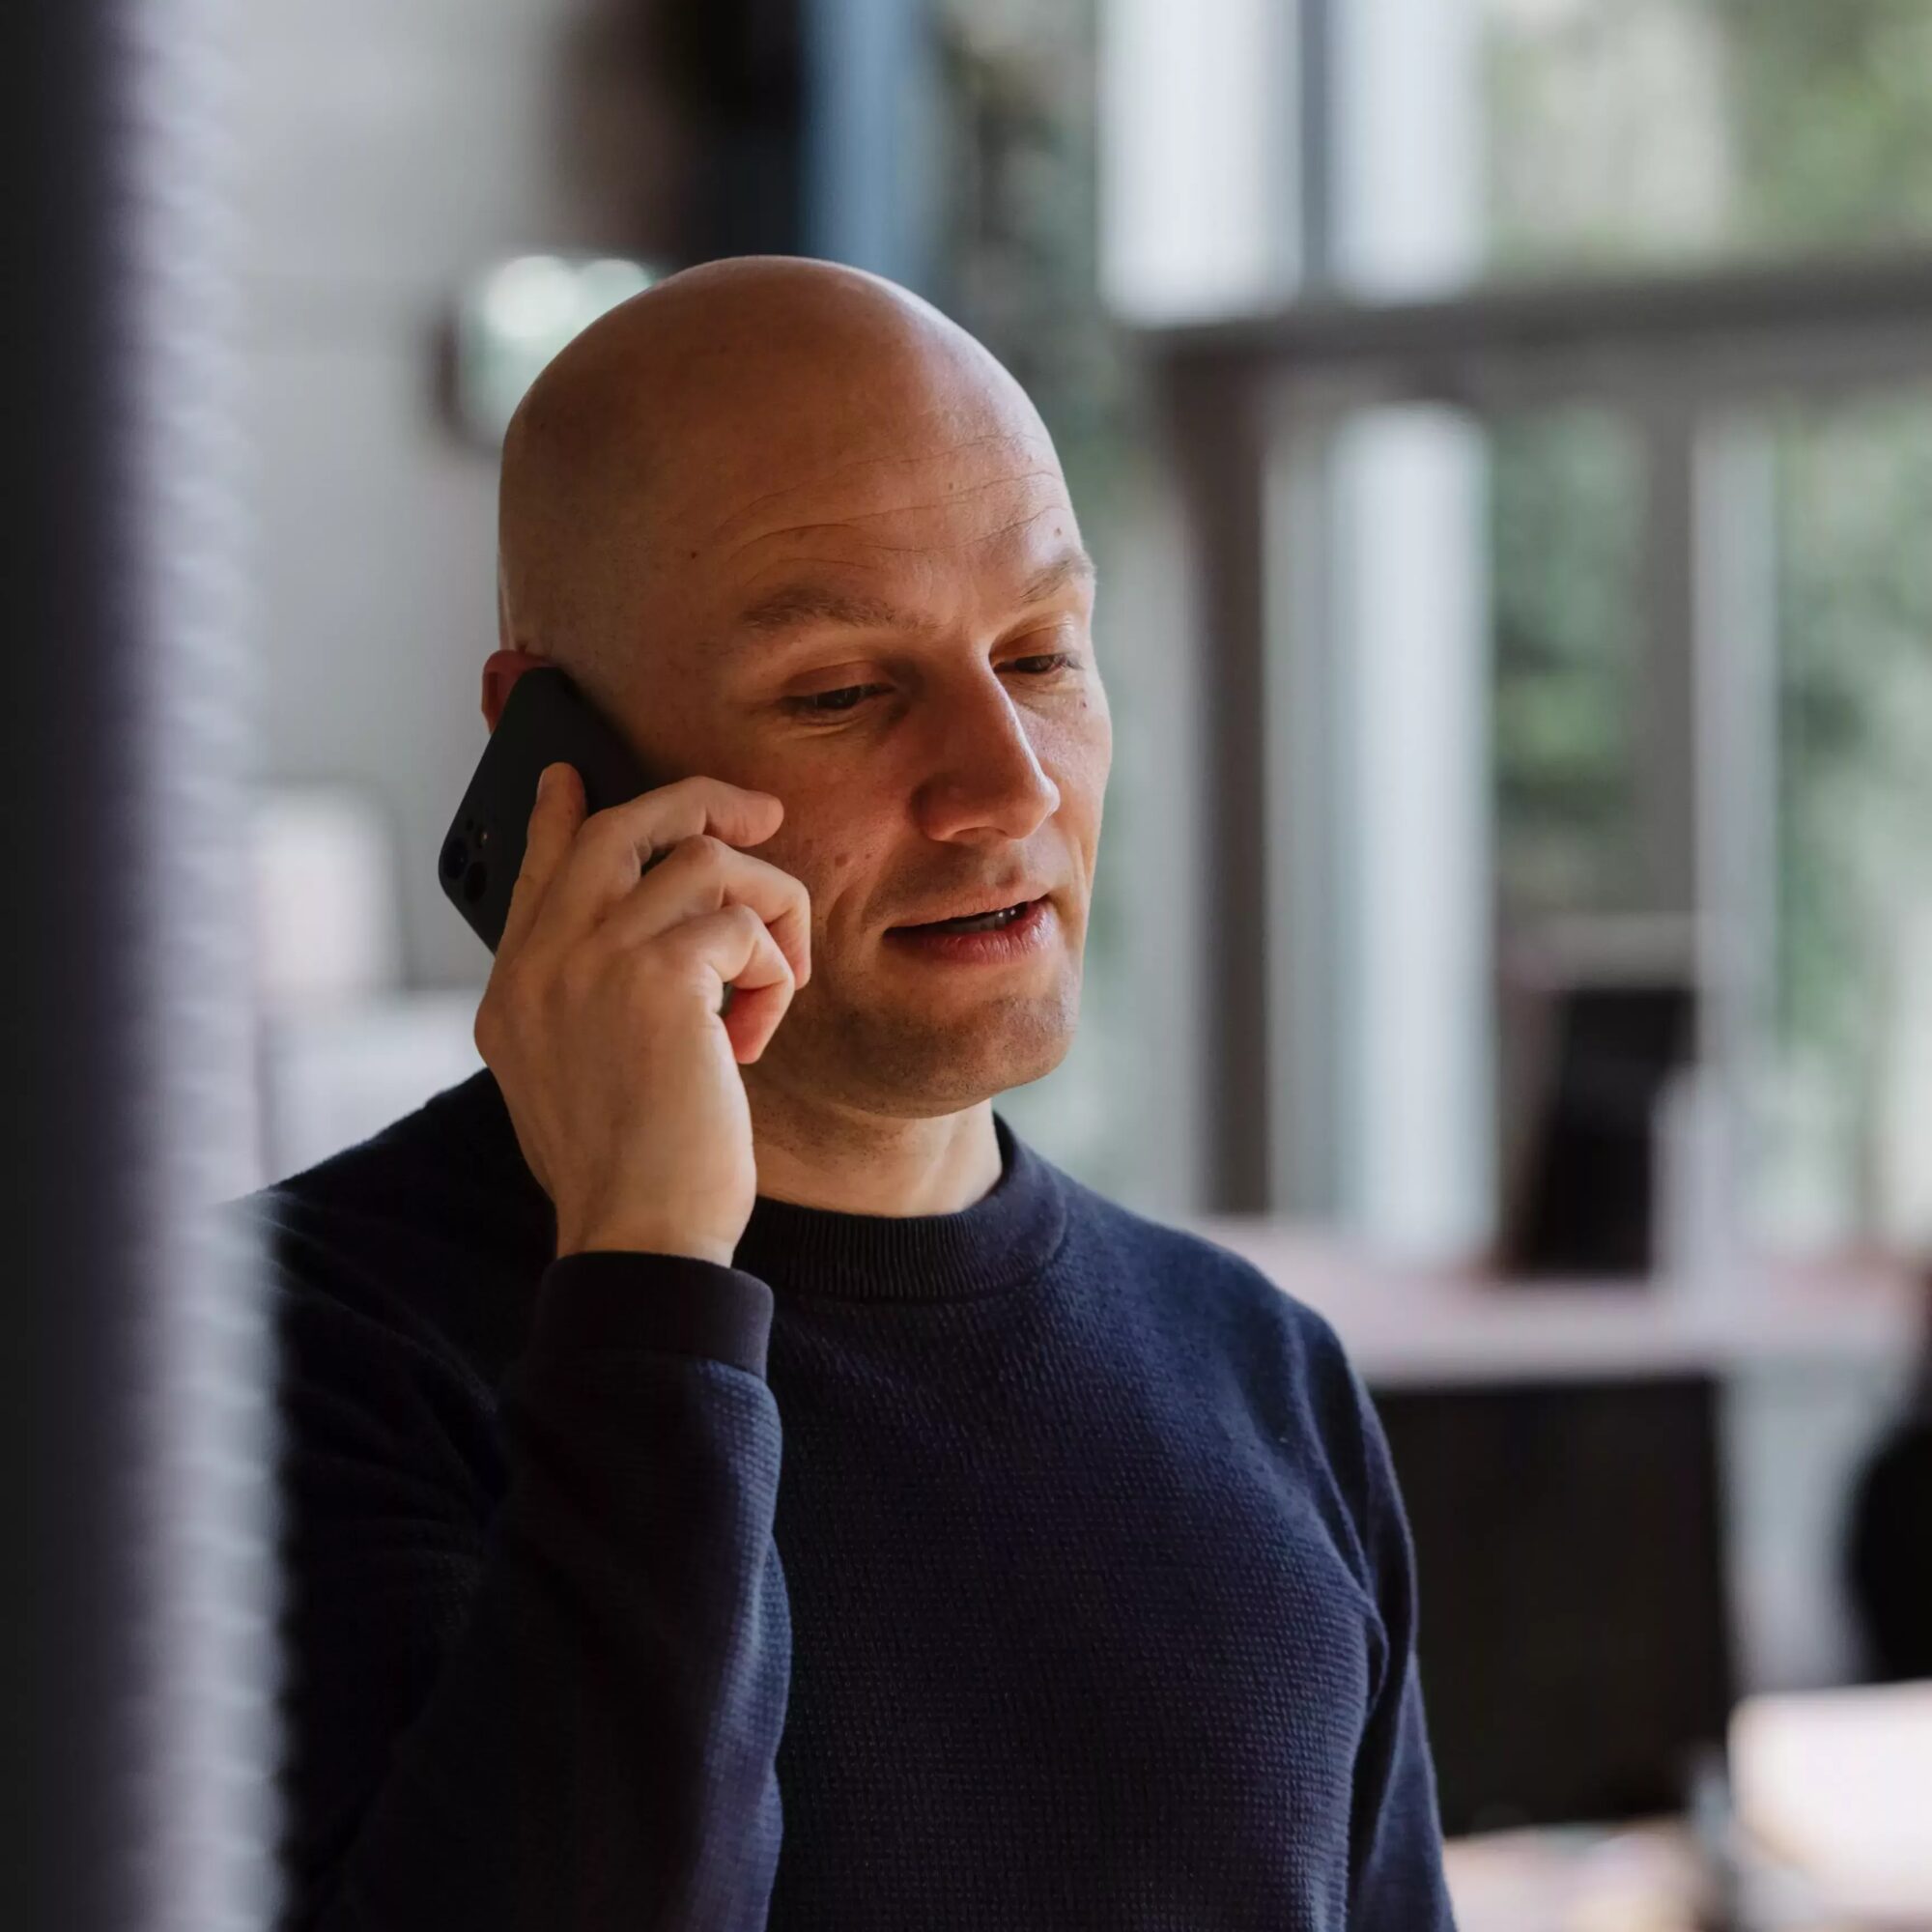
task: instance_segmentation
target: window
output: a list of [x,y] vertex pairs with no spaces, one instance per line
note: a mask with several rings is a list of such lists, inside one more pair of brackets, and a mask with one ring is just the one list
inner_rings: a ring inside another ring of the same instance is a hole
[[1874,1238],[1916,1246],[1932,1235],[1932,385],[1823,405],[1790,404],[1766,411],[1776,663],[1776,888],[1773,997],[1762,1038],[1752,1215],[1768,1236],[1796,1242]]
[[1634,794],[1637,786],[1635,666],[1640,642],[1644,482],[1641,449],[1626,424],[1600,408],[1514,414],[1493,424],[1490,440],[1491,484],[1487,534],[1492,597],[1493,772],[1499,898],[1505,916],[1639,908],[1643,895]]
[[1932,239],[1932,9],[1913,0],[1481,0],[1486,265],[1494,271],[1573,270],[1867,248]]
[[[1920,1239],[1932,1217],[1932,922],[1920,917],[1921,769],[1932,755],[1932,7],[1896,0],[1299,0],[1293,33],[1256,41],[1221,190],[1201,205],[1241,219],[1240,272],[1178,228],[1163,261],[1116,259],[1103,282],[1123,313],[1152,325],[1208,602],[1203,636],[1223,680],[1253,657],[1271,696],[1260,718],[1232,705],[1211,718],[1208,841],[1233,852],[1239,876],[1212,908],[1222,948],[1266,955],[1259,976],[1208,963],[1209,1130],[1221,1134],[1208,1206],[1299,1214],[1428,1253],[1464,1253],[1498,1204],[1467,1145],[1510,1137],[1512,1039],[1496,995],[1508,946],[1563,921],[1597,920],[1690,957],[1704,985],[1697,1054],[1739,1231],[1776,1247]],[[1189,123],[1190,68],[1120,62],[1107,110],[1139,143],[1103,180],[1122,235]],[[1147,0],[1111,0],[1124,42],[1148,36]],[[1481,892],[1475,926],[1454,915],[1456,892]],[[1270,849],[1247,855],[1241,827],[1258,820]]]

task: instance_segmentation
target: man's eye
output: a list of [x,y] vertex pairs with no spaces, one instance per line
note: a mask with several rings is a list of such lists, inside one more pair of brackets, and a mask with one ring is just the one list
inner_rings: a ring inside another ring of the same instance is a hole
[[883,686],[860,686],[856,685],[787,700],[793,707],[807,714],[838,712],[851,709],[861,697],[869,693],[887,689]]
[[[807,716],[828,716],[851,711],[867,695],[891,689],[882,685],[854,685],[784,700],[788,708]],[[1079,662],[1075,653],[1061,652],[1029,657],[1012,661],[1012,668],[1041,667],[1045,668],[1027,670],[1029,676],[1040,676]]]

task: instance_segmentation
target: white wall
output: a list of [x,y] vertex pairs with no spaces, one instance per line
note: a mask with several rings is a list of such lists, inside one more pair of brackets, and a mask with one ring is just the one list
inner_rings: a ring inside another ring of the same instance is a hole
[[497,256],[545,244],[637,249],[654,244],[668,220],[679,148],[672,115],[619,58],[611,40],[627,10],[580,0],[285,0],[233,11],[244,119],[236,168],[244,197],[247,344],[245,420],[254,519],[254,616],[261,656],[260,779],[266,782],[336,781],[367,788],[397,837],[406,984],[482,984],[488,956],[435,885],[440,838],[486,738],[477,696],[482,659],[495,647],[495,456],[463,446],[436,414],[434,347],[439,317],[464,280]]

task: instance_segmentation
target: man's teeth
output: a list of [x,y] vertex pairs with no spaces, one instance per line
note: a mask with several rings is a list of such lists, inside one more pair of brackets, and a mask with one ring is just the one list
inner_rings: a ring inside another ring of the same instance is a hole
[[980,916],[937,922],[929,929],[963,931],[993,929],[1012,923],[1025,908],[1017,905]]

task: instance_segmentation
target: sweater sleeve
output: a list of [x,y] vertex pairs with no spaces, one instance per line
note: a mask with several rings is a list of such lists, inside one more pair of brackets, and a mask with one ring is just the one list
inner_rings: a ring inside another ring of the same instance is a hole
[[486,1408],[421,1339],[311,1297],[280,1319],[287,1737],[284,1862],[290,1892],[283,1932],[412,1932],[444,1924],[477,1932],[753,1931],[765,1925],[782,1829],[775,1762],[789,1691],[791,1620],[772,1530],[781,1461],[781,1420],[764,1374],[773,1295],[760,1279],[694,1258],[601,1251],[554,1261],[543,1277],[531,1336],[500,1389],[500,1437],[508,1474],[497,1508],[476,1471]]
[[1350,1367],[1350,1375],[1360,1429],[1364,1541],[1386,1642],[1381,1668],[1357,1748],[1350,1852],[1350,1932],[1455,1932],[1446,1883],[1436,1791],[1416,1656],[1417,1603],[1414,1551],[1386,1438],[1367,1390]]

